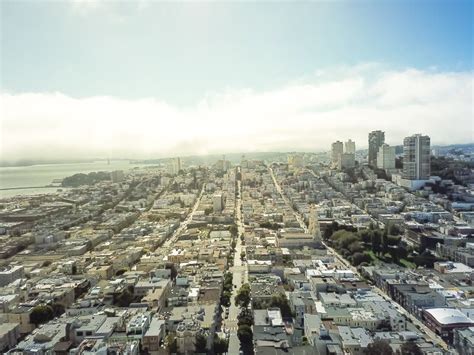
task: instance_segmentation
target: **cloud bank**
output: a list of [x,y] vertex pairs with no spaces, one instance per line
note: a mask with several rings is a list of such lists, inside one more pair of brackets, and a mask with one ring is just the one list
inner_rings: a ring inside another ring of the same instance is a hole
[[359,148],[367,147],[367,131],[378,129],[386,131],[386,141],[391,144],[401,144],[404,136],[422,132],[431,136],[433,144],[474,143],[473,86],[473,72],[443,72],[417,69],[389,70],[370,65],[317,72],[313,77],[300,80],[270,91],[259,92],[252,90],[230,90],[206,95],[192,107],[177,107],[155,98],[129,100],[111,97],[73,98],[61,93],[12,93],[4,92],[0,94],[1,132],[1,160],[123,157],[130,158],[148,158],[181,155],[233,152],[268,151],[315,151],[328,150],[332,141],[354,139]]

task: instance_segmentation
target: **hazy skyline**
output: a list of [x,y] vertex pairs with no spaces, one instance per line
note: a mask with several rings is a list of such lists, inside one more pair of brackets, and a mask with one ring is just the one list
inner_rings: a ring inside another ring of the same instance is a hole
[[474,142],[473,104],[472,3],[468,1],[440,2],[374,1],[297,3],[183,3],[91,1],[2,1],[1,6],[1,160],[112,157],[149,158],[161,156],[254,151],[327,151],[332,140],[354,139],[359,147],[366,147],[368,130],[385,129],[388,144],[401,144],[403,137],[416,133],[429,134],[433,144],[468,143]]

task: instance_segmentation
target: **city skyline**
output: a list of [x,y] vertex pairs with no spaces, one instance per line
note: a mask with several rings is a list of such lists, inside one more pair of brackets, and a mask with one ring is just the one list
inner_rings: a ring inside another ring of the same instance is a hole
[[258,4],[254,3],[187,4],[85,1],[36,3],[3,1],[2,6],[2,74],[1,87],[2,135],[1,154],[3,160],[98,158],[102,157],[149,158],[183,155],[262,151],[324,151],[336,139],[353,139],[359,147],[366,147],[366,132],[378,129],[389,132],[388,145],[401,145],[404,137],[417,133],[429,134],[434,144],[471,143],[474,137],[472,94],[473,71],[472,58],[471,3],[458,1],[454,5],[441,2],[408,4],[403,2],[359,3]]

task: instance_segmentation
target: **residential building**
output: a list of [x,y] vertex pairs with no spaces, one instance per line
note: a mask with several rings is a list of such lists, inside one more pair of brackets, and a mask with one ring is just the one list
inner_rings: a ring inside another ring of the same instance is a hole
[[474,326],[474,322],[458,309],[448,308],[434,308],[430,309],[425,309],[423,313],[426,325],[442,338],[449,343],[453,343],[453,330],[460,328],[465,328]]
[[9,349],[14,347],[17,343],[17,341],[20,337],[20,327],[18,323],[2,323],[0,326],[0,351],[2,352]]
[[24,275],[24,267],[20,265],[16,265],[14,266],[8,266],[0,269],[0,287],[1,287],[5,286],[18,279],[23,277]]
[[159,351],[160,347],[160,343],[161,343],[164,337],[165,331],[165,320],[159,319],[158,317],[154,317],[151,322],[143,338],[143,348],[148,350],[148,352]]
[[377,155],[377,168],[385,170],[390,170],[395,169],[395,147],[392,147],[387,144],[382,144],[379,148]]
[[404,138],[403,156],[403,178],[407,180],[425,180],[429,178],[430,174],[430,137],[419,134]]

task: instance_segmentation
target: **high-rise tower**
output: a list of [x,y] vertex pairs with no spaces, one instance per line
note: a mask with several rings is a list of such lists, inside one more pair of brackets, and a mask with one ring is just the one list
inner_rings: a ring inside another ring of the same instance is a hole
[[403,156],[403,178],[409,180],[425,180],[429,178],[430,174],[430,137],[419,134],[416,134],[404,139]]
[[375,167],[377,163],[377,156],[379,149],[385,142],[385,132],[378,130],[369,133],[368,138],[368,162],[370,166],[374,166]]

